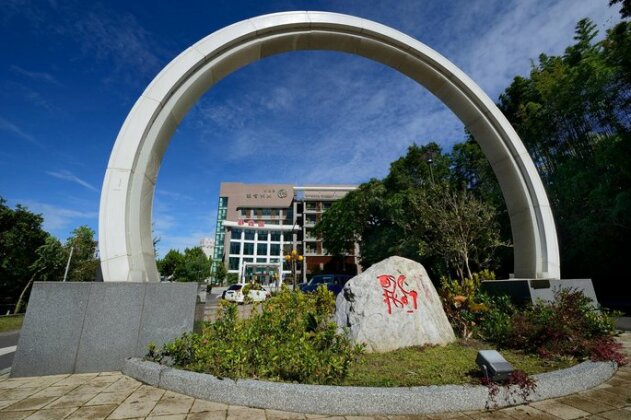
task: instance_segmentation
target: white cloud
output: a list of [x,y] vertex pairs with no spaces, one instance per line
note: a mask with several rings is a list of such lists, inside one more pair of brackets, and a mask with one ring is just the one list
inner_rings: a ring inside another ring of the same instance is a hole
[[63,85],[52,75],[48,73],[44,72],[30,71],[22,68],[16,65],[13,65],[9,68],[16,73],[25,76],[35,81],[42,81],[59,87]]
[[0,116],[0,130],[4,130],[9,132],[16,136],[33,144],[40,145],[40,143],[30,134],[26,132],[22,129],[8,120]]
[[34,200],[24,199],[13,200],[18,202],[29,208],[29,210],[35,213],[42,214],[44,218],[43,226],[46,231],[55,232],[61,231],[71,226],[77,226],[88,223],[96,226],[96,220],[98,217],[98,211],[82,211],[58,206]]
[[46,171],[47,174],[56,178],[72,182],[82,186],[90,190],[98,192],[98,189],[91,184],[75,175],[69,171],[65,170],[60,170],[58,171]]

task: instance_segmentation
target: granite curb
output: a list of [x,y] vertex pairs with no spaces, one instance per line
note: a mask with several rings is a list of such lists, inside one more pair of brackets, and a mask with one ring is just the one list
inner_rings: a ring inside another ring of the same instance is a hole
[[590,389],[604,382],[613,376],[617,368],[612,362],[584,362],[571,368],[535,375],[537,389],[525,401],[516,388],[509,389],[501,388],[497,396],[489,399],[489,388],[479,385],[452,385],[390,388],[376,387],[351,387],[281,383],[251,380],[235,380],[176,369],[136,358],[130,358],[125,362],[122,373],[147,384],[194,397],[224,404],[317,414],[340,415],[370,415],[423,414],[458,411],[484,410],[490,408],[499,408],[568,395]]

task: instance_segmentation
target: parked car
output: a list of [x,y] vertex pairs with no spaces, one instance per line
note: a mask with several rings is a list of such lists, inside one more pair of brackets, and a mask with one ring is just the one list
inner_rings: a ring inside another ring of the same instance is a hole
[[348,275],[340,274],[320,274],[314,276],[306,283],[300,285],[300,289],[304,292],[312,292],[316,290],[320,285],[325,285],[327,289],[336,295],[341,292],[344,286],[352,276]]
[[[222,293],[222,298],[228,301],[239,303],[244,303],[245,299],[245,296],[242,291],[245,284],[233,284],[226,290]],[[259,290],[249,290],[248,296],[252,301],[257,302],[266,300],[269,295],[270,295],[270,291],[264,287]]]

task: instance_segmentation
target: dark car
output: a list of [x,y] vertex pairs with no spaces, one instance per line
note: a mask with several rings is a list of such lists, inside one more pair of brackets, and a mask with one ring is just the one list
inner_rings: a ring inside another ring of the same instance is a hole
[[346,283],[352,276],[348,275],[338,274],[321,274],[314,276],[306,283],[300,285],[300,289],[304,292],[312,292],[316,290],[320,285],[325,285],[328,289],[330,291],[336,295],[340,293]]

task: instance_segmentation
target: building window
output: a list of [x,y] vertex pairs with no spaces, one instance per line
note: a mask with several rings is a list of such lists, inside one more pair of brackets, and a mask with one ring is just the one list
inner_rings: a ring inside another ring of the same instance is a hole
[[243,250],[243,255],[254,255],[254,244],[252,243],[244,243]]
[[235,229],[231,231],[231,239],[236,240],[240,240],[241,238],[241,234],[242,230],[238,229]]
[[228,198],[226,197],[220,197],[219,200],[219,207],[227,207],[228,202]]
[[237,257],[230,257],[229,260],[229,270],[238,270],[239,268],[239,258]]
[[256,261],[258,263],[267,263],[267,258],[257,258]]
[[251,262],[249,263],[253,262],[253,258],[243,258],[243,262],[245,263],[246,262]]
[[272,210],[269,208],[266,208],[262,209],[262,214],[265,216],[270,216],[272,214]]
[[237,255],[241,253],[241,242],[230,242],[230,254],[235,254]]
[[271,241],[273,242],[277,242],[281,240],[281,236],[280,232],[276,231],[272,231],[271,234]]
[[257,255],[267,255],[267,243],[259,243],[257,246]]
[[278,258],[270,258],[270,263],[272,264],[276,264],[280,262],[280,259]]
[[280,244],[271,244],[270,247],[270,255],[276,256],[280,256],[281,253],[280,248]]
[[268,237],[268,232],[260,231],[258,233],[258,240],[261,241],[267,241]]
[[249,214],[249,209],[241,208],[240,211],[241,216],[243,217],[247,217]]
[[246,230],[244,239],[247,240],[254,240],[255,238],[255,232],[252,230]]

